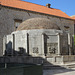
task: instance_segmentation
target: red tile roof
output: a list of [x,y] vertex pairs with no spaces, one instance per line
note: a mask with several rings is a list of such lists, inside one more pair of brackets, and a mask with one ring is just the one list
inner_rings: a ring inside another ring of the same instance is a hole
[[75,15],[74,15],[72,16],[70,17],[75,20]]
[[48,8],[45,6],[43,6],[35,4],[32,3],[19,0],[0,0],[0,3],[1,5],[10,7],[22,9],[32,11],[42,13],[52,15],[65,18],[72,19],[72,18],[63,12],[61,10],[52,8]]

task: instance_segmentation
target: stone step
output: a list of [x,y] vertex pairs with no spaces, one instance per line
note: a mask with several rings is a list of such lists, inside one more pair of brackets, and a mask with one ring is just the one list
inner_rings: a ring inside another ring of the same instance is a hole
[[68,69],[75,68],[75,64],[72,64],[68,65],[43,65],[43,69]]
[[66,68],[75,68],[75,64],[70,64],[72,65],[65,65]]
[[57,65],[45,65],[44,64],[43,69],[66,69],[64,67]]

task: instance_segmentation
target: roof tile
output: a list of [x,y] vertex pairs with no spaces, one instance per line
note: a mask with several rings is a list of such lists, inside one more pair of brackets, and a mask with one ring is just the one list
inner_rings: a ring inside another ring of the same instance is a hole
[[43,13],[56,16],[67,18],[72,19],[72,18],[63,12],[61,10],[52,8],[48,8],[45,6],[34,4],[29,2],[18,0],[0,0],[1,5],[11,7],[22,9],[27,10],[33,11],[41,13]]
[[74,15],[72,16],[70,17],[75,20],[75,15]]

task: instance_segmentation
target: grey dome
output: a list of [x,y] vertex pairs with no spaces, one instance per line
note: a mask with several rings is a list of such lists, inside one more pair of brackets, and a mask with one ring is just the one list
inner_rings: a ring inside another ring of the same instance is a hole
[[21,23],[19,27],[18,26],[17,30],[24,30],[37,29],[55,29],[60,30],[60,28],[54,23],[49,20],[50,19],[44,18],[32,18],[30,19],[29,19]]

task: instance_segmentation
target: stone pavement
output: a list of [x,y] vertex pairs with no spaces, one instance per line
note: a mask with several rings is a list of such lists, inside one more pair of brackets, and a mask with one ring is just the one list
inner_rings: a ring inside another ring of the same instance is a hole
[[47,70],[43,70],[43,75],[75,75],[75,68],[71,69],[55,69]]

